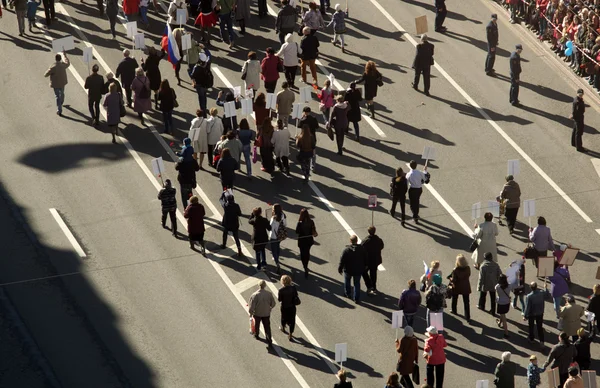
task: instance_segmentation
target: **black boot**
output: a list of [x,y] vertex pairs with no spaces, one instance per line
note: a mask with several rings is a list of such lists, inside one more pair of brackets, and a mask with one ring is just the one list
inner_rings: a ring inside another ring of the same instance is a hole
[[371,113],[371,116],[374,120],[375,116],[374,103],[372,103],[369,105],[369,109]]

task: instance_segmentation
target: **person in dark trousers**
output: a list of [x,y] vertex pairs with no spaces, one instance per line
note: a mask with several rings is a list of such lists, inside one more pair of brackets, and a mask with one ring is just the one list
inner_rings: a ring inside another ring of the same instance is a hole
[[579,364],[581,370],[590,370],[591,360],[591,354],[590,347],[593,340],[594,336],[586,332],[584,328],[580,328],[577,332],[578,337],[574,344],[577,351],[577,355],[574,360]]
[[161,208],[162,212],[161,221],[162,228],[166,228],[167,213],[170,219],[171,225],[172,235],[177,237],[177,227],[176,212],[177,208],[176,193],[176,189],[172,187],[172,182],[168,179],[166,179],[163,188],[159,192],[157,197],[161,202]]
[[[118,0],[107,0],[106,5],[106,15],[109,20],[109,24],[111,33],[114,40],[116,37],[116,31],[115,27],[116,25],[119,8],[119,4]],[[50,0],[53,1],[55,0]]]
[[360,143],[360,136],[359,123],[362,119],[361,117],[360,102],[363,100],[360,89],[356,89],[356,83],[352,82],[346,92],[344,99],[344,101],[348,103],[349,109],[347,113],[347,117],[348,121],[352,123],[355,133],[355,140]]
[[115,84],[117,88],[117,92],[120,96],[122,99],[123,95],[123,92],[122,87],[118,80],[114,77],[114,73],[110,72],[106,74],[106,79],[107,79],[104,85],[104,89],[103,93],[105,94],[109,92],[109,88],[111,84]]
[[255,328],[256,330],[254,335],[255,339],[259,339],[259,337],[261,322],[263,323],[269,350],[272,349],[272,342],[270,322],[270,318],[271,310],[275,307],[276,303],[275,299],[272,293],[266,289],[266,280],[260,280],[259,285],[259,290],[252,294],[248,303],[249,309],[249,313],[253,318],[255,322]]
[[232,157],[229,149],[226,148],[222,150],[220,159],[217,163],[216,169],[220,174],[221,184],[224,189],[232,189],[234,184],[235,176],[235,172],[239,167],[239,163]]
[[100,101],[102,97],[104,90],[104,78],[98,74],[99,68],[97,64],[92,65],[92,74],[86,78],[84,88],[88,90],[88,106],[91,117],[92,124],[96,127],[99,123],[99,117],[100,113],[99,109]]
[[[344,275],[344,282],[345,296],[349,298],[352,297],[355,303],[360,303],[360,281],[361,277],[365,271],[367,264],[367,251],[360,245],[358,245],[358,238],[355,234],[350,237],[350,245],[346,246],[341,256],[338,268],[338,272]],[[354,294],[351,296],[352,290],[351,281],[353,282]]]
[[502,361],[497,365],[494,374],[495,378],[494,383],[497,388],[514,388],[515,384],[516,364],[510,360],[512,354],[509,352],[503,352],[501,358],[502,356]]
[[164,133],[172,134],[173,130],[173,120],[172,116],[177,96],[173,88],[171,88],[167,79],[163,79],[161,83],[156,99],[159,103],[160,110],[163,115]]
[[396,171],[396,176],[392,178],[390,185],[390,194],[392,198],[392,204],[391,208],[389,212],[392,217],[395,217],[396,205],[400,202],[401,218],[401,225],[405,227],[405,216],[406,212],[405,210],[406,194],[408,191],[408,182],[402,168],[398,168]]
[[253,210],[248,222],[249,224],[253,226],[253,231],[251,237],[251,241],[253,245],[253,248],[256,254],[257,269],[265,271],[266,269],[266,246],[270,240],[267,231],[271,231],[271,226],[268,220],[262,216],[262,207],[258,207]]
[[582,152],[588,151],[582,146],[582,136],[584,132],[584,122],[585,104],[583,98],[584,93],[583,89],[577,89],[577,95],[574,99],[572,106],[572,113],[571,118],[574,122],[572,135],[571,140],[571,145],[576,148],[577,151]]
[[307,106],[303,108],[303,114],[302,118],[298,121],[298,127],[301,128],[305,125],[308,125],[313,139],[314,147],[312,156],[311,161],[311,170],[314,172],[316,165],[317,156],[316,153],[316,147],[317,139],[316,134],[319,127],[319,123],[317,119],[311,114],[311,107]]
[[298,16],[296,8],[289,5],[289,0],[282,0],[282,7],[277,16],[276,20],[275,31],[278,35],[280,43],[284,44],[286,35],[289,33],[294,33],[296,29],[296,23]]
[[132,106],[132,94],[131,85],[136,76],[136,70],[139,66],[136,60],[130,57],[130,51],[126,49],[122,51],[124,57],[117,67],[116,72],[116,77],[121,79],[121,83],[124,88],[126,93],[127,105],[130,109]]
[[589,323],[589,331],[594,334],[598,334],[598,322],[600,318],[600,284],[595,284],[592,289],[593,293],[590,298],[586,310],[595,314],[595,320]]
[[470,323],[470,302],[469,298],[471,293],[471,287],[469,279],[471,274],[471,270],[464,255],[460,254],[456,257],[455,267],[449,277],[452,287],[451,314],[457,314],[457,308],[458,298],[462,295],[465,319]]
[[408,189],[408,193],[411,211],[416,224],[419,220],[420,197],[422,193],[422,186],[426,178],[425,174],[426,166],[423,171],[417,170],[417,163],[412,159],[409,164],[410,170],[406,175],[406,179],[411,188]]
[[384,243],[382,239],[375,234],[376,230],[375,226],[370,226],[368,229],[368,236],[363,240],[361,244],[367,253],[367,265],[363,277],[368,295],[375,295],[377,291],[377,275],[378,267],[382,262],[382,255],[381,253],[384,248]]
[[577,350],[574,345],[571,344],[569,337],[565,332],[560,332],[559,337],[559,343],[553,346],[545,362],[542,367],[543,368],[549,367],[551,369],[558,368],[560,381],[559,388],[562,388],[569,376],[568,370],[571,364],[577,355]]
[[187,220],[187,227],[189,243],[191,250],[195,248],[194,243],[198,242],[201,248],[201,255],[206,256],[204,237],[205,230],[204,219],[206,213],[203,205],[199,203],[199,200],[197,196],[192,196],[190,199],[190,203],[186,208],[184,212],[184,216]]
[[491,21],[487,24],[486,29],[487,42],[488,46],[488,51],[485,63],[485,73],[489,76],[495,76],[495,71],[494,67],[496,55],[496,48],[497,48],[499,39],[497,21],[497,14],[491,14]]
[[[283,275],[280,281],[283,287],[278,292],[278,301],[280,302],[281,320],[280,331],[288,335],[288,340],[293,342],[293,333],[295,328],[296,306],[300,304],[300,301],[297,289],[292,283],[291,277],[287,275]],[[286,332],[286,325],[289,326],[289,332]]]
[[176,163],[175,168],[178,172],[178,182],[180,183],[180,187],[182,202],[183,207],[186,208],[188,204],[188,200],[192,195],[192,191],[196,186],[197,182],[195,173],[200,170],[200,167],[195,159],[187,161],[180,161]]
[[398,304],[399,310],[402,310],[405,318],[407,325],[412,327],[414,324],[414,318],[422,301],[422,297],[420,292],[416,288],[416,281],[412,279],[408,281],[408,289],[403,290],[399,298]]
[[538,338],[542,349],[544,346],[544,338],[543,319],[545,302],[544,299],[544,292],[538,288],[537,282],[531,282],[530,287],[532,291],[525,297],[525,308],[523,313],[526,320],[528,320],[529,334],[528,340],[531,344],[535,341],[534,332],[534,324],[537,328]]
[[50,27],[53,20],[56,20],[55,13],[55,1],[53,0],[43,0],[44,12],[45,14],[46,24],[49,28]]
[[212,86],[213,80],[213,76],[208,61],[208,57],[204,53],[200,53],[198,63],[194,67],[191,74],[192,81],[192,85],[195,89],[197,93],[200,108],[203,112],[207,112],[207,90]]
[[314,238],[318,236],[314,222],[310,217],[310,215],[307,209],[303,208],[300,212],[298,222],[295,230],[298,240],[298,245],[300,253],[300,258],[304,268],[305,274],[305,278],[308,278],[309,271],[308,266],[310,258],[310,250],[314,242]]
[[521,44],[517,44],[515,47],[515,51],[512,52],[509,60],[510,62],[510,81],[511,83],[509,97],[509,102],[514,106],[519,106],[520,102],[518,98],[519,92],[520,75],[522,70],[521,67],[521,59],[520,55],[523,49]]
[[375,114],[374,99],[377,96],[378,88],[383,85],[383,77],[381,73],[377,70],[377,64],[373,61],[368,61],[365,65],[364,71],[360,78],[355,81],[356,84],[364,83],[365,94],[364,99],[365,97],[366,106],[372,118],[375,118]]
[[423,75],[424,87],[424,92],[426,96],[429,96],[430,82],[430,69],[434,62],[433,55],[434,57],[434,45],[429,42],[426,34],[422,34],[420,43],[416,47],[416,54],[412,66],[415,72],[414,79],[412,83],[413,89],[418,90],[418,87],[421,74]]
[[445,0],[435,0],[436,13],[435,22],[435,31],[441,33],[446,32],[447,28],[443,26],[447,13],[447,9],[445,4]]
[[520,205],[520,198],[521,194],[520,187],[514,179],[513,175],[507,175],[505,179],[506,179],[506,184],[504,185],[499,198],[506,201],[505,210],[505,215],[509,232],[512,235],[514,231],[517,216]]
[[228,191],[224,191],[219,201],[224,210],[221,224],[223,228],[222,242],[221,249],[225,249],[228,235],[231,231],[237,246],[238,252],[238,256],[242,257],[241,244],[239,237],[239,217],[242,215],[240,207],[236,202],[235,204],[234,196]]
[[485,310],[486,298],[486,293],[490,295],[491,308],[489,312],[495,317],[496,311],[496,296],[495,287],[499,279],[502,272],[498,264],[494,262],[492,253],[486,252],[484,255],[484,261],[479,270],[480,271],[479,276],[477,289],[480,293],[478,307],[481,310]]

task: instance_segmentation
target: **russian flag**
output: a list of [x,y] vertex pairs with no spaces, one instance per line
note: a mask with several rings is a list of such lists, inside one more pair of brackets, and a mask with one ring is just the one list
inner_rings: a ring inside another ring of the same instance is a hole
[[179,52],[179,48],[176,41],[175,36],[174,36],[170,25],[167,22],[166,29],[166,34],[167,46],[168,61],[175,66],[181,59]]
[[424,270],[425,276],[426,278],[430,278],[430,270],[428,266],[425,262],[424,260],[423,262],[424,266]]

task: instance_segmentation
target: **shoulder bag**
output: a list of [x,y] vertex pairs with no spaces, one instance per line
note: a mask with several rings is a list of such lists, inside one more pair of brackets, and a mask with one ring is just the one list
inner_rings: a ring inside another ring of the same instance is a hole
[[472,242],[469,248],[470,253],[471,252],[474,252],[478,247],[478,239],[479,238],[475,237]]
[[284,219],[282,215],[282,218],[280,222],[276,233],[277,239],[278,241],[282,241],[286,239],[288,236],[286,227],[282,224]]
[[413,382],[418,385],[420,384],[420,374],[419,367],[417,363],[415,363],[413,368],[412,377]]
[[297,291],[294,286],[294,295],[293,302],[295,306],[302,304],[300,299]]
[[178,108],[179,106],[179,104],[176,97],[175,93],[173,89],[171,89],[173,97],[173,106],[174,108]]

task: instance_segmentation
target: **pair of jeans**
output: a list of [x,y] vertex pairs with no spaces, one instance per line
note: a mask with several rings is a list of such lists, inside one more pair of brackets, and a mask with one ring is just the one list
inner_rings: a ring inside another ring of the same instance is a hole
[[511,84],[509,94],[509,101],[512,105],[512,103],[517,103],[519,102],[518,98],[519,92],[519,80],[515,78],[511,77],[510,82]]
[[95,101],[90,99],[88,99],[88,108],[92,119],[96,121],[96,122],[100,120],[99,119],[100,111],[99,110],[100,100]]
[[[351,275],[344,271],[344,277],[345,295],[348,297],[352,297],[354,301],[360,301],[360,284],[361,276],[360,274],[356,275]],[[353,295],[352,293],[351,280],[353,285]]]
[[225,246],[227,241],[228,233],[231,232],[233,236],[236,243],[236,245],[239,251],[241,248],[241,243],[239,237],[239,230],[231,230],[231,231],[225,228],[223,230],[222,241],[222,245]]
[[261,267],[266,266],[266,250],[265,245],[262,245],[259,249],[255,249],[256,258],[257,264],[257,269],[261,270]]
[[[426,369],[426,374],[427,384],[432,388],[443,388],[444,373],[445,369],[445,364],[441,364],[435,365],[427,364]],[[435,370],[435,375],[434,373]]]
[[338,153],[338,154],[342,154],[343,148],[343,144],[344,142],[346,129],[344,128],[335,128],[335,136],[337,145]]
[[410,206],[413,216],[413,218],[418,219],[419,217],[420,197],[422,193],[422,188],[410,188],[408,191],[409,200]]
[[405,222],[405,205],[406,199],[403,195],[403,197],[398,197],[394,196],[392,199],[392,206],[390,212],[392,216],[395,216],[396,206],[398,202],[400,203],[401,215],[401,220]]
[[277,266],[279,266],[280,246],[280,241],[271,239],[270,242],[270,246],[272,255],[275,262]]
[[223,14],[219,15],[220,22],[219,24],[221,37],[224,41],[225,39],[225,28],[227,28],[227,30],[229,38],[229,42],[232,43],[235,39],[235,35],[233,29],[233,22],[231,18],[231,14],[229,13],[225,13],[227,14]]
[[584,124],[583,120],[576,120],[573,126],[573,128],[571,140],[571,145],[579,149],[583,148],[582,143],[582,137],[584,130]]
[[535,337],[534,336],[534,325],[536,326],[539,340],[542,344],[544,341],[543,316],[544,315],[538,315],[540,316],[529,316],[528,319],[529,336],[529,340],[533,341]]
[[203,113],[207,111],[207,89],[197,84],[196,83],[195,89],[197,93],[198,97],[199,105]]
[[308,66],[310,69],[311,74],[315,83],[317,83],[317,71],[315,61],[317,60],[313,59],[309,59],[311,60],[301,60],[301,77],[304,82],[306,82],[306,75],[307,77],[306,67]]
[[270,322],[270,316],[264,317],[253,316],[253,317],[255,321],[255,326],[256,332],[255,336],[258,337],[260,332],[260,329],[261,321],[264,326],[264,328],[267,342],[270,346],[272,343],[271,329]]
[[64,86],[63,88],[55,88],[53,89],[55,94],[57,107],[57,112],[62,115],[62,107],[64,102],[65,96]]
[[148,25],[149,23],[147,16],[148,7],[144,6],[140,6],[139,9],[142,22],[144,24]]
[[426,326],[429,327],[430,325],[430,314],[435,313],[442,313],[442,315],[444,310],[442,307],[440,310],[434,311],[427,308],[426,313]]
[[490,296],[491,310],[492,314],[495,314],[496,306],[496,292],[494,291],[484,292],[486,291],[480,291],[479,301],[478,306],[479,309],[485,310],[486,300],[486,295],[488,292]]
[[553,297],[553,304],[556,314],[558,320],[559,316],[561,306],[563,299],[562,295],[557,297]]
[[516,308],[517,306],[517,299],[520,301],[521,307],[522,312],[524,312],[525,308],[524,294],[518,294],[520,295],[515,295],[515,297],[513,300],[512,304],[513,308]]
[[545,15],[540,15],[539,20],[539,33],[542,37],[545,34],[547,26],[547,21],[544,16]]
[[172,115],[173,111],[166,111],[162,112],[163,116],[164,130],[165,133],[171,133],[173,128],[173,122]]
[[358,140],[360,137],[360,130],[358,121],[354,121],[356,122],[352,122],[356,137]]
[[172,232],[175,234],[177,230],[176,209],[172,209],[174,210],[162,210],[162,214],[161,221],[163,227],[167,226],[166,225],[167,216],[168,214],[170,219],[172,230]]
[[377,267],[372,267],[374,268],[370,268],[366,269],[362,276],[366,286],[367,290],[371,289],[376,290],[377,274]]
[[284,71],[286,80],[288,83],[290,88],[295,86],[295,78],[297,71],[297,67],[299,66],[284,66]]
[[[462,294],[462,295],[464,310],[465,319],[470,320],[470,304],[469,295]],[[457,309],[457,304],[459,295],[453,295],[452,297],[451,306],[452,312],[456,313]]]
[[242,148],[242,153],[243,153],[247,171],[247,175],[249,178],[252,174],[251,145],[249,144],[247,145],[243,145]]
[[258,11],[259,17],[262,16],[266,16],[268,13],[267,5],[267,1],[265,0],[258,0]]
[[423,76],[424,88],[424,92],[428,94],[430,87],[430,66],[426,66],[422,67],[418,66],[420,67],[415,67],[415,72],[413,84],[414,88],[418,88],[418,86],[420,79],[421,73]]
[[486,59],[485,64],[485,72],[487,73],[491,72],[494,66],[495,62],[496,53],[497,47],[488,45],[488,50]]

